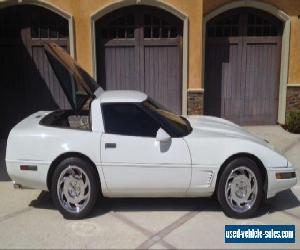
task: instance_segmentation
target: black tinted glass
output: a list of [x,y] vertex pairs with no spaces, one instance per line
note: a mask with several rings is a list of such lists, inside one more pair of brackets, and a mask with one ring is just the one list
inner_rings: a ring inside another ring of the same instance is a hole
[[136,104],[124,103],[116,103],[112,104],[102,104],[103,119],[104,117],[105,132],[109,134],[115,134],[131,136],[157,137],[155,136],[160,126],[157,122]]

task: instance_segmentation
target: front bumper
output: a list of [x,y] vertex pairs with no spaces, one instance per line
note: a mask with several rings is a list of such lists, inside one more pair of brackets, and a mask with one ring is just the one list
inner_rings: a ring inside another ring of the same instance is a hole
[[[297,179],[296,175],[290,174],[284,174],[287,173],[295,173],[295,171],[296,171],[294,167],[288,166],[290,167],[269,169],[267,171],[268,178],[268,182],[267,197],[268,198],[274,197],[278,192],[288,189],[292,187],[297,184]],[[279,176],[286,176],[286,178],[279,179]],[[277,178],[276,176],[277,173]],[[294,176],[296,177],[291,177]]]

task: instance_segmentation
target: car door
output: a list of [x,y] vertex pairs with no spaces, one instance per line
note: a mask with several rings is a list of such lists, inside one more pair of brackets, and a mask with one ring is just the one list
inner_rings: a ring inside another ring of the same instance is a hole
[[110,192],[110,196],[173,196],[184,195],[189,186],[191,175],[191,159],[187,144],[183,138],[172,138],[166,142],[160,142],[156,140],[156,134],[161,125],[135,103],[107,103],[102,105],[102,111],[104,122],[105,132],[102,136],[101,141],[101,161],[106,183]]

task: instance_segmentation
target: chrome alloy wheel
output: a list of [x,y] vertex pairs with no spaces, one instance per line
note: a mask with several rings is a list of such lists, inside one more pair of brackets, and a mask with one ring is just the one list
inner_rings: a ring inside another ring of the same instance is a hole
[[61,173],[58,180],[57,187],[57,193],[60,204],[69,212],[74,213],[78,213],[82,211],[86,206],[89,202],[91,189],[90,181],[86,173],[80,168],[76,166],[71,166],[71,165],[64,169]]
[[238,213],[242,213],[247,211],[251,209],[254,204],[256,200],[258,189],[258,184],[257,179],[253,171],[246,167],[242,166],[232,170],[230,174],[227,179],[225,187],[225,194],[226,200],[231,209]]

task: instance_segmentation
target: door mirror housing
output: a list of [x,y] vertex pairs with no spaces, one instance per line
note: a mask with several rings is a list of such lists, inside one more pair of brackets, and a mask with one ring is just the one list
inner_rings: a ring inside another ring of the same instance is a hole
[[156,139],[157,141],[162,142],[168,142],[171,138],[171,137],[164,129],[160,128],[157,132]]

